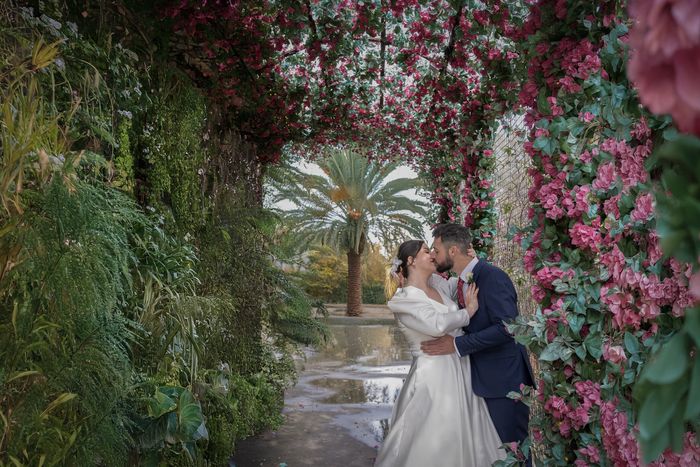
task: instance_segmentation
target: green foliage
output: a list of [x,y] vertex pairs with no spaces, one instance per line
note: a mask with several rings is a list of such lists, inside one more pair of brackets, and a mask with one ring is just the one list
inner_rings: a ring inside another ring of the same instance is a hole
[[[295,274],[299,283],[310,296],[328,303],[347,303],[347,256],[325,246],[317,246],[309,251],[303,270]],[[388,261],[384,258],[377,245],[370,245],[362,259],[363,265],[362,298],[363,303],[372,304],[382,304],[386,303],[384,284]]]
[[113,186],[119,188],[128,193],[133,192],[134,182],[134,163],[130,148],[130,142],[129,131],[131,128],[131,120],[127,119],[122,119],[119,124],[116,144],[117,148],[114,159],[114,169],[115,173],[114,177]]
[[[686,423],[693,424],[697,433],[700,423],[700,359],[697,355],[697,350],[700,346],[700,306],[685,310],[685,316],[682,328],[659,349],[645,368],[634,389],[639,415],[639,435],[646,462],[656,459],[669,446],[675,451],[681,451],[683,447]],[[700,140],[691,136],[678,136],[669,131],[669,140],[657,149],[653,158],[648,161],[648,168],[662,171],[661,183],[656,192],[658,230],[665,253],[681,261],[696,265],[694,273],[698,273],[698,260],[700,252],[700,168],[697,163],[697,156],[700,151]]]
[[134,266],[136,258],[129,241],[131,228],[141,217],[134,203],[116,191],[79,182],[72,182],[72,191],[57,177],[43,190],[32,194],[21,223],[8,234],[14,243],[23,246],[17,264],[2,280],[2,308],[7,310],[0,324],[0,357],[4,363],[4,378],[2,382],[3,456],[12,456],[24,463],[35,464],[44,456],[48,465],[68,462],[78,464],[113,463],[125,458],[130,441],[128,430],[127,404],[132,368],[129,349],[135,338],[132,323],[119,313],[119,308],[131,295],[130,269]]
[[25,184],[33,179],[32,175],[45,180],[50,172],[50,156],[61,156],[67,148],[67,142],[63,134],[64,129],[60,124],[61,116],[51,112],[41,95],[42,89],[36,73],[50,67],[58,52],[58,42],[48,44],[40,37],[34,36],[26,37],[16,33],[10,29],[0,31],[0,47],[1,63],[3,72],[0,76],[0,107],[1,113],[0,130],[2,154],[0,170],[0,199],[4,211],[1,219],[6,220],[5,215],[12,216],[23,211],[20,194]]
[[329,302],[335,302],[338,297],[344,292],[344,286],[347,286],[347,260],[346,255],[339,254],[329,247],[320,246],[308,252],[308,264],[303,272],[298,273],[299,281],[304,287],[307,293],[313,297]]
[[141,449],[145,454],[144,458],[152,460],[148,464],[157,465],[152,461],[163,455],[185,455],[192,463],[197,455],[197,441],[206,440],[208,436],[200,404],[189,390],[181,387],[161,386],[156,388],[155,394],[146,401],[148,417],[143,420],[140,427],[142,434],[138,437]]
[[[93,39],[78,34],[73,23],[21,10],[22,28],[0,32],[2,137],[0,261],[0,357],[4,363],[0,373],[0,464],[30,465],[221,464],[230,456],[234,440],[280,422],[283,389],[295,378],[292,339],[313,343],[322,339],[326,330],[313,319],[309,300],[270,265],[268,243],[274,217],[248,206],[251,198],[246,189],[233,190],[207,207],[219,207],[217,216],[210,216],[200,200],[205,186],[198,172],[207,153],[202,149],[206,108],[203,98],[181,77],[177,89],[157,94],[155,106],[141,96],[139,80],[148,78],[135,70],[138,57],[98,31]],[[235,367],[228,377],[236,383],[221,414],[205,400],[206,375],[223,365]],[[143,122],[157,124],[161,158],[152,166],[141,151],[149,147]],[[148,194],[149,168],[160,166],[169,185],[167,189]],[[131,197],[157,200],[147,216]],[[204,261],[198,263],[193,246],[182,239],[194,240]],[[223,417],[229,412],[235,417],[235,431]],[[47,44],[40,34],[56,37],[57,42]],[[218,431],[204,439],[209,423]],[[264,286],[272,292],[266,297],[259,293]],[[151,111],[164,111],[163,119]]]
[[313,311],[314,305],[309,297],[302,288],[288,278],[286,274],[272,267],[270,272],[277,294],[278,305],[269,307],[269,321],[273,330],[282,336],[292,341],[310,345],[317,345],[326,341],[329,337],[329,331],[323,323],[313,317]]
[[142,83],[138,69],[139,63],[138,56],[114,39],[111,33],[102,29],[91,36],[80,33],[75,23],[68,18],[70,11],[47,2],[40,14],[29,9],[20,9],[22,27],[29,28],[60,43],[60,58],[47,74],[41,76],[42,83],[53,91],[48,100],[56,113],[70,114],[70,125],[66,127],[75,151],[84,149],[105,154],[106,158],[113,161],[119,149],[121,136],[117,124],[118,119],[130,119],[134,111],[144,106],[149,101],[142,90]]
[[140,138],[139,150],[146,165],[141,168],[143,177],[148,181],[150,202],[156,205],[163,204],[171,209],[178,227],[183,231],[191,231],[203,224],[206,207],[203,200],[200,177],[203,167],[206,153],[202,143],[206,120],[206,109],[203,97],[183,79],[175,76],[168,75],[160,79],[165,83],[174,80],[176,85],[158,98],[151,109],[144,117],[142,134]]
[[225,465],[228,461],[236,440],[245,438],[264,429],[280,427],[282,420],[281,414],[282,400],[279,388],[270,383],[267,377],[261,374],[245,377],[233,374],[226,368],[221,371],[212,372],[207,377],[207,383],[203,388],[202,406],[207,416],[207,424],[210,429],[210,437],[205,452],[212,465]]

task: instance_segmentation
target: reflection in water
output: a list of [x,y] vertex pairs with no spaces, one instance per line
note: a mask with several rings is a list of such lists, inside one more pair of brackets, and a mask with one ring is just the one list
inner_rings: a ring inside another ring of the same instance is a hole
[[384,419],[380,420],[375,420],[370,422],[370,431],[374,437],[375,441],[381,443],[386,437],[389,431],[389,419]]
[[319,354],[313,359],[325,359],[339,360],[346,363],[361,363],[369,365],[383,365],[412,359],[405,342],[404,336],[396,326],[377,325],[371,326],[343,325],[330,326],[333,336],[333,341],[323,348],[319,349]]
[[295,395],[288,394],[288,410],[319,411],[333,414],[333,423],[345,428],[357,439],[375,448],[387,435],[392,408],[400,393],[403,382],[409,370],[412,358],[403,334],[395,325],[330,325],[333,338],[331,343],[309,354],[304,372],[295,390]]
[[318,386],[331,389],[335,391],[333,395],[319,401],[325,403],[345,404],[350,403],[389,404],[393,404],[397,399],[403,383],[403,379],[397,378],[386,377],[384,378],[373,378],[364,380],[350,379],[323,378],[312,381],[311,383]]

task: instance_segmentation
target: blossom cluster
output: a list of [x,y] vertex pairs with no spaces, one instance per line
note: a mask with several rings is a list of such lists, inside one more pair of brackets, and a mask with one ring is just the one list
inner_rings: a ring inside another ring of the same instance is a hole
[[630,33],[630,44],[633,49],[629,63],[628,73],[638,90],[641,102],[653,112],[659,114],[671,114],[678,127],[683,131],[700,135],[700,93],[696,82],[700,69],[700,11],[695,0],[631,0],[629,6],[630,14],[635,22]]

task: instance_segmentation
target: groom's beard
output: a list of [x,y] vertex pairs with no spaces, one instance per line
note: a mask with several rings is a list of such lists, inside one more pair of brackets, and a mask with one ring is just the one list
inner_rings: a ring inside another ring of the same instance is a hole
[[436,266],[436,269],[438,273],[443,273],[448,271],[452,269],[454,265],[454,263],[452,259],[451,258],[447,258],[444,262],[441,263],[435,262]]

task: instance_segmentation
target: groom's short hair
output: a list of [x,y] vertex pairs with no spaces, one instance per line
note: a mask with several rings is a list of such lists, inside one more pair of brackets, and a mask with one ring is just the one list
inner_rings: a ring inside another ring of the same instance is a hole
[[439,224],[433,231],[434,240],[440,238],[443,244],[459,246],[460,251],[464,254],[466,254],[471,245],[472,238],[469,229],[464,226],[456,224]]

